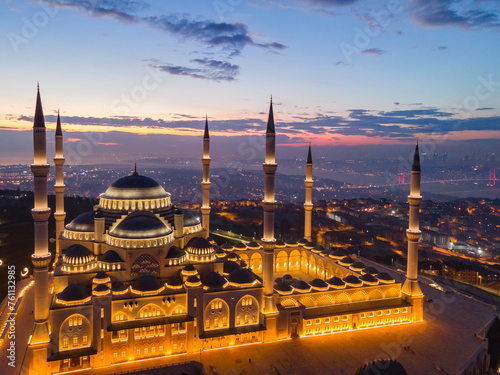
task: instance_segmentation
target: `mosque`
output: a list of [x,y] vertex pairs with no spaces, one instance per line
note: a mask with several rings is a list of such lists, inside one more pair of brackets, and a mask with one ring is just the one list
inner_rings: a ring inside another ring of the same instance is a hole
[[203,167],[201,219],[173,205],[170,194],[154,180],[135,171],[114,182],[99,197],[99,202],[93,211],[83,213],[65,226],[63,165],[63,134],[59,114],[55,133],[56,205],[54,215],[57,234],[56,253],[54,257],[48,250],[48,222],[51,212],[47,204],[47,175],[49,171],[46,154],[46,131],[40,95],[38,90],[34,123],[34,162],[31,167],[34,177],[35,204],[32,212],[35,228],[35,248],[32,257],[34,268],[34,325],[26,358],[28,374],[48,374],[86,369],[112,368],[114,364],[175,355],[181,353],[200,353],[206,349],[276,341],[293,337],[316,336],[415,322],[423,320],[423,296],[417,281],[420,191],[420,163],[417,143],[411,175],[410,214],[408,236],[408,264],[406,281],[401,285],[388,274],[366,265],[339,250],[327,249],[312,242],[311,229],[313,162],[310,146],[306,165],[304,219],[304,240],[279,243],[274,237],[275,194],[275,129],[272,100],[267,125],[264,169],[265,177],[263,208],[263,236],[262,241],[219,246],[210,237],[210,138],[207,120],[203,140]]

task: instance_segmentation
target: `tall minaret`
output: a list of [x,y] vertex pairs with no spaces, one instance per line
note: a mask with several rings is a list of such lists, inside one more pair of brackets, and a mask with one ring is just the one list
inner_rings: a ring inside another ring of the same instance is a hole
[[265,173],[264,194],[264,198],[262,204],[264,212],[263,229],[263,272],[264,294],[264,314],[274,313],[277,311],[273,296],[273,287],[274,251],[276,240],[274,236],[274,221],[276,205],[275,196],[275,173],[277,169],[277,165],[275,161],[275,139],[276,137],[272,101],[272,97],[271,100],[269,114],[266,133],[266,149],[265,162],[263,168]]
[[423,319],[422,304],[423,295],[418,283],[418,243],[422,233],[419,229],[419,211],[422,198],[420,194],[420,189],[421,173],[418,143],[417,140],[411,174],[411,182],[410,195],[408,196],[409,208],[409,228],[406,232],[408,240],[407,274],[407,278],[402,288],[403,297],[411,302],[413,306],[413,320],[419,320]]
[[63,167],[65,160],[63,154],[63,138],[60,117],[58,110],[56,133],[55,134],[55,153],[54,162],[56,166],[56,179],[54,187],[56,195],[56,207],[54,215],[56,222],[56,256],[55,263],[60,255],[60,243],[59,238],[64,229],[64,221],[66,214],[64,210],[64,193],[65,189],[63,171]]
[[305,211],[304,234],[304,238],[308,240],[308,241],[312,241],[312,237],[311,233],[312,229],[312,210],[313,206],[312,201],[312,193],[313,179],[312,175],[313,169],[311,149],[311,144],[309,144],[309,148],[308,153],[306,167],[306,175],[305,184],[306,190],[304,207]]
[[210,188],[211,184],[210,179],[210,174],[209,170],[211,161],[210,154],[210,142],[208,124],[208,117],[206,117],[204,137],[203,140],[203,155],[202,159],[203,167],[203,173],[202,188],[203,194],[201,211],[202,213],[202,226],[205,231],[205,238],[209,236],[209,231],[210,213],[211,209],[210,204]]
[[33,132],[34,140],[34,163],[30,166],[34,177],[34,207],[32,210],[32,216],[34,220],[34,253],[32,256],[32,260],[34,267],[34,280],[35,284],[34,305],[34,313],[35,325],[31,343],[34,344],[45,343],[49,341],[49,328],[48,326],[49,304],[48,266],[52,257],[48,249],[48,221],[51,211],[47,203],[47,176],[50,167],[47,163],[46,152],[46,130],[39,89],[37,89],[36,109],[35,112]]

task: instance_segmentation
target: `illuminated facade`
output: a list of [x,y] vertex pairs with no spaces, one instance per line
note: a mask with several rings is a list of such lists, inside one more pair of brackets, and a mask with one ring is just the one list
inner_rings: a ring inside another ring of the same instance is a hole
[[[43,230],[36,231],[35,252],[35,329],[27,358],[30,374],[45,374],[89,368],[111,368],[114,364],[183,353],[198,353],[203,350],[255,342],[269,342],[297,336],[315,336],[422,320],[421,296],[409,265],[410,290],[402,288],[390,275],[370,267],[338,250],[334,251],[311,242],[312,178],[313,165],[310,148],[307,162],[304,241],[281,243],[274,238],[275,184],[275,127],[271,101],[266,137],[263,235],[262,242],[217,246],[208,236],[210,205],[209,146],[208,121],[205,125],[203,153],[203,190],[202,219],[171,204],[171,196],[155,181],[136,172],[116,181],[100,196],[98,205],[90,212],[83,213],[61,229],[57,244],[59,252],[53,273],[48,277],[47,235]],[[45,130],[39,92],[35,120],[35,162],[33,169],[36,177],[35,190],[35,227],[45,228],[49,212],[46,203]],[[64,220],[62,168],[63,164],[61,126],[58,118],[56,165],[57,220]],[[412,211],[408,234],[414,238],[418,232],[418,212]],[[413,207],[419,196],[413,185],[410,203]],[[411,261],[417,258],[417,248],[412,244]]]

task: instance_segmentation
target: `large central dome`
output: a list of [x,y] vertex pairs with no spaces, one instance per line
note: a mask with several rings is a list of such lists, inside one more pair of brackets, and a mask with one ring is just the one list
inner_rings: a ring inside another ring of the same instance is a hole
[[169,195],[162,186],[152,179],[135,173],[132,175],[124,177],[118,180],[111,185],[102,196],[109,199],[155,199],[168,197]]

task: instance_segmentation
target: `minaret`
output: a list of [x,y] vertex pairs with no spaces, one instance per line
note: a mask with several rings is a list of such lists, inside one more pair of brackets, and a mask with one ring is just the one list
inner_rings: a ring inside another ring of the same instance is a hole
[[206,117],[204,137],[203,138],[203,155],[202,159],[203,167],[203,173],[202,188],[203,194],[201,211],[202,213],[202,226],[205,231],[205,238],[209,237],[209,231],[210,213],[211,209],[210,204],[210,188],[211,184],[210,179],[210,172],[209,170],[211,161],[210,156],[210,141],[208,125],[208,117]]
[[49,343],[49,328],[48,326],[49,304],[48,266],[52,256],[48,250],[48,221],[51,211],[47,203],[47,176],[50,167],[47,163],[46,152],[46,130],[39,90],[38,88],[37,93],[36,106],[33,131],[34,141],[34,163],[30,166],[34,177],[34,207],[32,210],[32,216],[34,220],[34,253],[32,256],[32,260],[34,267],[34,280],[35,284],[34,301],[34,315],[35,325],[33,334],[31,344]]
[[263,168],[265,173],[264,192],[264,197],[262,204],[264,212],[263,229],[263,273],[264,295],[264,314],[271,314],[277,312],[273,296],[273,285],[274,251],[276,240],[274,236],[274,224],[275,210],[277,205],[275,199],[275,173],[277,169],[277,165],[275,161],[275,131],[272,98],[271,99],[269,114],[266,133],[266,150],[265,161]]
[[60,243],[59,238],[64,229],[64,221],[66,214],[64,210],[64,193],[65,189],[63,172],[63,168],[65,160],[63,154],[63,138],[60,117],[58,110],[57,120],[57,124],[55,136],[55,153],[54,162],[56,170],[56,179],[54,187],[56,195],[56,206],[54,216],[56,223],[56,256],[55,263],[60,255]]
[[311,149],[311,144],[309,144],[308,157],[307,155],[306,172],[305,186],[306,188],[304,208],[305,210],[304,234],[304,238],[308,240],[308,241],[312,241],[312,237],[311,233],[312,229],[312,210],[313,206],[312,201],[312,193],[313,179],[312,175],[313,169]]
[[420,189],[421,173],[418,143],[417,140],[411,174],[411,182],[410,195],[408,196],[409,208],[409,227],[406,232],[408,240],[407,273],[407,278],[402,288],[403,297],[411,302],[413,306],[413,320],[422,320],[423,316],[423,311],[422,303],[423,295],[418,283],[418,243],[422,233],[419,229],[419,211],[422,198],[420,194]]

